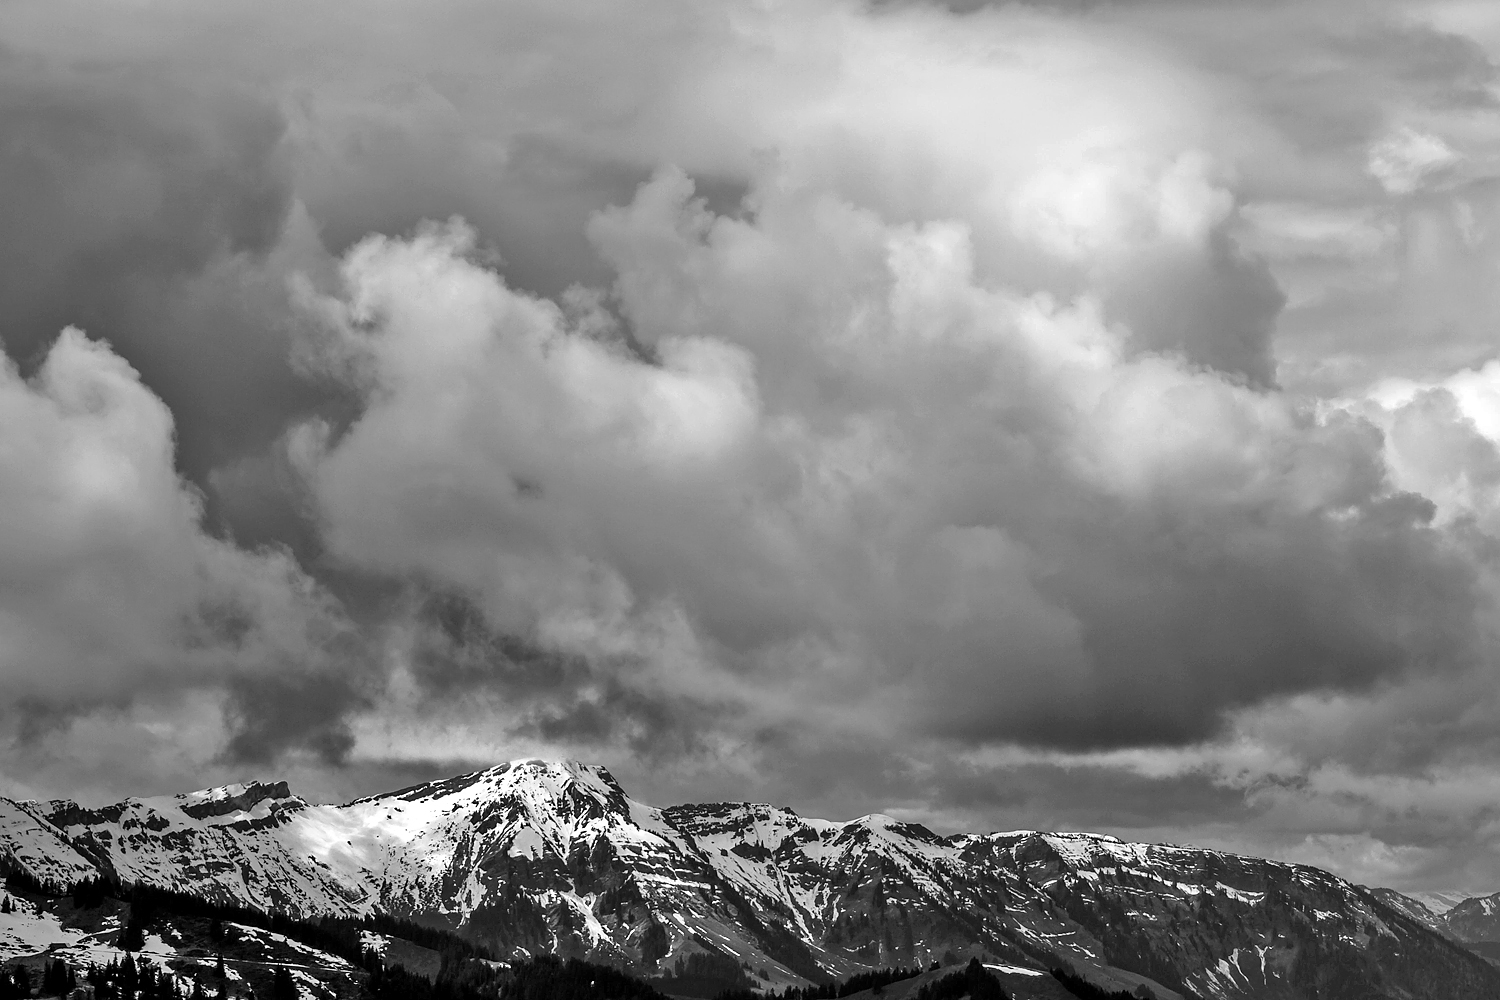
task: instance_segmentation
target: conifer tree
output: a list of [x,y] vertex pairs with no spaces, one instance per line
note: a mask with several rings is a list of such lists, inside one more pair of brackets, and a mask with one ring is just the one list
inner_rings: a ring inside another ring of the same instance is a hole
[[119,985],[122,993],[128,998],[136,992],[140,982],[139,970],[132,956],[127,952],[120,966]]
[[145,944],[144,929],[133,914],[122,930],[119,947],[126,952],[139,951]]
[[62,997],[68,995],[76,985],[76,978],[64,959],[60,958],[47,966],[44,976],[43,989],[44,994]]

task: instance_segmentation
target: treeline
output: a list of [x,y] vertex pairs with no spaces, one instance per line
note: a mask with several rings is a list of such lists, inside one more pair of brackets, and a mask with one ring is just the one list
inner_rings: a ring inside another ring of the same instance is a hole
[[[838,1000],[866,990],[880,991],[891,984],[913,978],[921,974],[923,970],[919,967],[909,968],[888,968],[858,973],[844,980],[800,988],[788,986],[783,992],[767,991],[760,993],[748,990],[725,990],[716,995],[714,1000]],[[935,970],[939,966],[935,963],[928,971]]]
[[47,896],[70,895],[75,906],[93,910],[111,898],[130,904],[130,914],[122,933],[123,950],[139,950],[146,929],[163,914],[210,920],[215,940],[220,940],[222,924],[230,922],[267,930],[358,964],[363,964],[362,930],[403,939],[436,952],[451,962],[478,959],[495,960],[492,951],[449,932],[382,913],[356,918],[326,916],[305,920],[236,905],[213,902],[196,896],[137,883],[126,884],[105,876],[80,881],[60,891],[19,870],[7,875],[7,885],[12,891]]
[[[232,994],[222,956],[214,973],[185,976],[128,955],[103,965],[91,965],[81,978],[62,958],[48,964],[36,997],[65,997],[84,982],[93,990],[94,1000],[223,1000]],[[494,1000],[499,991],[499,974],[493,968],[477,962],[462,970],[446,969],[435,984],[397,968],[388,970],[377,960],[361,992],[369,1000]],[[271,971],[268,1000],[300,1000],[304,995],[288,965],[278,965]],[[31,977],[24,967],[17,966],[10,974],[0,978],[0,1000],[27,1000],[33,993]],[[234,988],[234,994],[247,1000],[256,1000],[255,989],[244,984]]]
[[979,959],[975,956],[962,971],[951,973],[921,987],[916,994],[916,1000],[958,1000],[966,996],[973,1000],[1011,1000],[1008,993],[995,975],[985,968]]
[[651,984],[612,967],[572,958],[565,960],[549,955],[542,955],[499,969],[477,962],[462,967],[445,965],[436,982],[412,975],[397,967],[385,967],[372,972],[367,987],[370,1000],[466,1000],[477,996],[494,1000],[668,1000]]
[[1135,995],[1127,991],[1109,991],[1063,969],[1054,969],[1051,974],[1067,990],[1080,1000],[1136,1000]]
[[[779,993],[772,991],[761,993],[745,990],[726,990],[717,995],[713,1000],[839,1000],[867,990],[881,991],[894,983],[914,978],[925,971],[919,968],[891,968],[859,973],[839,982],[802,988],[790,987]],[[975,957],[966,967],[925,985],[918,990],[913,1000],[957,1000],[966,996],[974,1000],[1009,1000],[1009,995],[998,978]],[[1066,990],[1079,1000],[1139,1000],[1132,992],[1105,990],[1065,969],[1055,969],[1050,973]],[[940,966],[935,962],[926,971],[936,971]]]
[[[801,988],[789,987],[781,992],[763,989],[748,976],[749,965],[722,952],[708,951],[677,959],[668,973],[649,982],[663,992],[678,996],[722,1000],[836,1000],[870,989],[879,990],[892,983],[915,977],[923,972],[921,968],[889,968],[858,973],[842,981],[834,980]],[[931,968],[938,969],[936,961]]]
[[809,986],[804,988],[789,988],[782,994],[783,1000],[837,1000],[867,990],[882,990],[893,983],[913,978],[922,973],[921,967],[909,968],[890,968],[858,973],[839,983]]
[[32,983],[30,974],[26,968],[21,966],[17,966],[13,969],[9,970],[0,969],[0,1000],[20,1000],[31,997]]
[[5,883],[8,890],[12,892],[51,896],[60,895],[60,891],[49,884],[44,883],[23,869],[15,868],[6,874]]
[[369,975],[364,985],[364,996],[370,1000],[493,1000],[500,991],[502,982],[508,975],[508,971],[473,959],[456,959],[444,954],[436,980],[432,982],[423,976],[411,973],[399,965],[387,965],[371,952],[366,954],[366,967]]
[[[205,1000],[208,996],[201,978],[194,978],[190,986],[185,988],[181,977],[146,960],[138,961],[128,953],[123,959],[112,961],[103,966],[91,965],[85,977],[88,984],[93,987],[95,1000]],[[227,996],[226,981],[221,968],[217,976],[217,997]]]
[[[564,961],[551,956],[542,956],[502,969],[480,962],[445,966],[435,982],[377,962],[360,990],[365,1000],[614,1000],[668,1000],[649,984],[610,967],[573,959]],[[95,1000],[207,1000],[229,996],[222,960],[215,972],[193,977],[180,976],[128,954],[105,965],[92,965],[82,976],[61,959],[47,965],[36,997],[65,997],[77,986],[86,984],[93,989]],[[35,983],[25,967],[19,966],[0,978],[0,1000],[31,1000]],[[297,1000],[304,995],[286,965],[274,968],[267,1000]],[[247,988],[240,995],[254,1000],[256,991]]]
[[499,987],[498,1000],[666,1000],[663,994],[650,984],[611,967],[574,959],[564,961],[553,956],[539,956],[526,962],[513,965]]
[[[63,959],[47,962],[39,984],[34,984],[27,969],[19,964],[7,975],[0,976],[0,1000],[25,1000],[32,996],[34,985],[37,998],[64,997],[83,984],[91,987],[96,1000],[209,1000],[199,981],[186,990],[178,977],[145,961],[138,964],[128,954],[123,961],[112,961],[105,966],[91,965],[82,976]],[[294,992],[289,1000],[296,1000]]]
[[[194,918],[208,922],[210,939],[217,944],[230,943],[233,923],[263,929],[348,961],[367,972],[359,986],[363,1000],[667,1000],[654,986],[612,967],[543,955],[508,967],[495,962],[490,951],[447,932],[382,914],[357,919],[329,917],[306,921],[138,884],[126,885],[109,878],[91,878],[62,890],[17,870],[6,881],[14,892],[53,897],[69,894],[77,907],[93,909],[113,899],[129,903],[129,914],[122,931],[122,944],[140,948],[147,931],[167,917]],[[222,952],[215,972],[182,978],[127,953],[122,960],[91,967],[83,978],[94,988],[96,1000],[203,1000],[229,996]],[[399,938],[439,953],[441,963],[435,982],[384,961],[373,951],[363,947],[362,930]],[[681,977],[724,977],[730,970],[743,981],[741,966],[722,955],[692,957],[673,968]],[[268,1000],[296,1000],[303,995],[286,964],[271,972]],[[0,1000],[30,998],[35,984],[20,966],[0,984]],[[66,975],[68,983],[78,983],[79,975],[59,960],[48,976]],[[234,992],[247,1000],[256,1000],[256,990],[240,983]]]
[[679,996],[708,999],[718,997],[726,993],[741,995],[752,992],[753,984],[746,974],[745,969],[740,961],[724,953],[715,951],[692,954],[676,960],[669,974],[652,980],[652,985],[662,992]]
[[[136,883],[127,885],[108,877],[91,878],[61,889],[18,869],[7,876],[6,883],[11,892],[53,897],[71,895],[75,907],[93,910],[111,899],[129,903],[129,915],[121,930],[119,945],[127,953],[141,950],[148,930],[165,917],[194,918],[209,922],[209,938],[219,946],[230,942],[233,932],[224,925],[234,923],[268,931],[350,962],[368,973],[362,992],[381,1000],[492,1000],[498,994],[500,974],[489,950],[445,931],[381,913],[361,918],[324,917],[304,920],[234,905],[212,902],[195,896]],[[195,977],[191,994],[184,994],[178,978],[128,954],[124,961],[90,969],[88,980],[99,1000],[174,1000],[202,996],[201,981]],[[439,953],[440,967],[436,983],[396,966],[386,967],[379,955],[363,946],[362,931],[400,938]],[[282,964],[272,972],[269,1000],[297,1000],[299,991],[288,967]],[[16,977],[27,977],[20,967],[0,985],[0,1000],[12,1000]],[[225,973],[221,953],[216,974],[221,997]],[[29,998],[33,984],[27,978],[25,991],[15,996]]]
[[142,933],[161,913],[207,919],[217,926],[231,922],[265,929],[361,965],[363,959],[362,930],[400,938],[437,952],[449,961],[495,958],[488,949],[463,939],[450,932],[384,914],[355,918],[325,916],[306,921],[231,904],[215,903],[196,896],[139,884],[125,885],[107,877],[76,883],[70,890],[75,905],[92,909],[110,898],[129,902],[131,911],[126,931],[137,951]]

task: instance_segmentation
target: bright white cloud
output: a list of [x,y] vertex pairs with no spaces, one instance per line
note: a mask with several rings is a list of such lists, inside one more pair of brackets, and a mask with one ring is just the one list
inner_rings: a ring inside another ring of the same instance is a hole
[[282,551],[247,552],[204,533],[200,498],[173,468],[173,416],[131,367],[106,346],[69,327],[59,336],[32,378],[26,380],[7,358],[0,370],[0,664],[11,709],[26,703],[43,710],[128,700],[136,690],[160,685],[215,686],[235,675],[314,665],[323,659],[322,645],[335,639],[343,621],[321,589]]
[[1460,162],[1458,154],[1439,136],[1417,131],[1407,125],[1398,129],[1374,145],[1370,152],[1368,169],[1391,194],[1404,195],[1414,193],[1428,180]]

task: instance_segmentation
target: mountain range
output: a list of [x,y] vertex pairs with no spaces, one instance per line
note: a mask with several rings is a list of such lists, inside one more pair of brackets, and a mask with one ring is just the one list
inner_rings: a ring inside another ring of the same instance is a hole
[[867,969],[952,964],[972,956],[1013,971],[1064,969],[1103,988],[1168,1000],[1492,1000],[1500,995],[1500,970],[1479,954],[1500,937],[1500,896],[1465,901],[1442,913],[1390,890],[1361,887],[1314,868],[1183,846],[1133,844],[1097,834],[1020,831],[946,836],[878,814],[843,822],[809,819],[770,804],[724,803],[653,807],[630,798],[605,768],[582,763],[521,760],[340,805],[310,804],[280,783],[249,783],[89,809],[70,801],[0,801],[0,866],[58,887],[101,876],[303,919],[383,913],[453,932],[504,957],[554,953],[610,964],[644,977],[663,976],[686,962],[735,969],[760,990],[839,979]]

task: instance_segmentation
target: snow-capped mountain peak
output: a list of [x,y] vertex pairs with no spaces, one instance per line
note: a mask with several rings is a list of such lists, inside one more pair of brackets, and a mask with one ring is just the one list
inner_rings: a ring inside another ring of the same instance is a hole
[[200,819],[237,814],[247,814],[263,805],[268,808],[277,804],[287,807],[299,807],[307,803],[291,793],[285,781],[266,783],[250,781],[211,788],[175,797],[179,808],[187,815]]
[[102,809],[0,800],[0,862],[61,885],[98,872],[227,902],[302,915],[388,913],[447,926],[502,952],[583,954],[651,974],[702,951],[733,960],[755,981],[771,987],[878,966],[921,965],[971,954],[1035,968],[1066,965],[1131,992],[1143,986],[1164,1000],[1190,993],[1217,1000],[1291,996],[1299,954],[1335,955],[1373,982],[1435,1000],[1500,996],[1500,975],[1414,917],[1421,912],[1313,869],[1185,847],[1133,844],[1097,834],[1018,832],[945,836],[877,812],[844,822],[814,819],[768,804],[721,803],[655,808],[630,798],[605,767],[527,758],[338,805],[307,804],[281,783],[245,782],[178,796],[125,800]]
[[263,821],[281,813],[293,812],[306,806],[306,802],[290,792],[286,782],[266,783],[252,781],[210,788],[178,795],[126,799],[113,805],[91,809],[63,799],[34,805],[49,822],[72,835],[104,826],[117,826],[123,830],[141,828],[158,831],[181,826],[199,827]]

